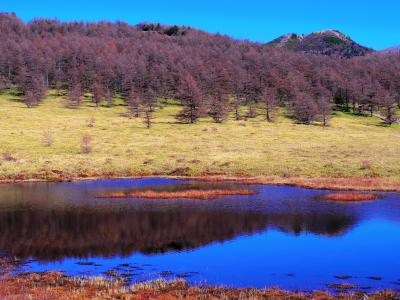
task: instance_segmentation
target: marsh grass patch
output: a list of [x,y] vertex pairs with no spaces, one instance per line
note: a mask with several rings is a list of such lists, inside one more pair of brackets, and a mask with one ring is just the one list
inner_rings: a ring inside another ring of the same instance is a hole
[[339,192],[335,193],[332,193],[326,194],[322,196],[323,199],[328,201],[345,202],[356,202],[371,201],[376,200],[380,197],[376,194],[372,193],[351,192],[350,192]]

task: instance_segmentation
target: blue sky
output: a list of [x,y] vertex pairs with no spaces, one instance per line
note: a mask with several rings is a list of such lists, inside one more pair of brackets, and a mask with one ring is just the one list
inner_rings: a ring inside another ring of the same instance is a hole
[[288,32],[305,33],[327,29],[337,29],[348,35],[361,44],[377,49],[381,49],[400,44],[400,0],[383,0],[379,1],[361,0],[314,1],[310,0],[300,1],[258,0],[234,1],[220,0],[184,1],[172,0],[164,1],[154,0],[142,1],[115,0],[111,1],[101,0],[94,1],[74,0],[44,0],[40,1],[24,0],[0,0],[0,11],[7,12],[14,12],[25,21],[38,17],[45,17],[56,18],[63,21],[78,20],[92,21],[105,20],[115,21],[120,20],[133,24],[145,21],[169,24],[187,25],[211,32],[226,34],[236,38],[245,39],[262,42],[266,42]]

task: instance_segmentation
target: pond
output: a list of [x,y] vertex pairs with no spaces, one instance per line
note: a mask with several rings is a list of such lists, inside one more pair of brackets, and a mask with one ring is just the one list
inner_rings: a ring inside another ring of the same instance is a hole
[[[160,200],[150,199],[117,199],[97,198],[106,193],[133,191],[139,189],[178,190],[184,188],[205,188],[207,184],[198,182],[157,178],[82,181],[67,183],[31,183],[0,185],[0,252],[5,256],[16,257],[22,261],[15,272],[46,271],[62,271],[69,275],[90,276],[94,275],[111,276],[118,274],[132,282],[162,278],[170,279],[183,278],[194,284],[225,285],[233,287],[279,287],[290,290],[335,290],[333,284],[350,283],[358,290],[400,289],[400,193],[381,193],[378,200],[359,203],[342,203],[322,200],[322,196],[332,191],[312,190],[293,187],[258,185],[244,187],[256,191],[254,195],[227,196],[211,200],[171,199]],[[212,187],[235,188],[234,184],[214,183]]]

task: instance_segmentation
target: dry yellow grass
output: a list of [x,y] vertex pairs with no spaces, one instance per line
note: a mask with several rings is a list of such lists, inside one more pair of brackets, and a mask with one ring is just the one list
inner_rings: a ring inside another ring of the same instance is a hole
[[[268,123],[261,117],[245,122],[230,120],[222,124],[215,124],[206,118],[195,124],[177,124],[173,115],[181,108],[172,104],[156,110],[153,128],[147,130],[141,119],[131,119],[125,116],[126,109],[117,99],[117,106],[112,108],[102,107],[96,108],[87,100],[80,109],[68,109],[63,106],[63,99],[53,93],[37,108],[29,109],[11,94],[0,95],[0,180],[26,179],[63,180],[84,177],[122,177],[152,175],[179,175],[200,176],[206,174],[222,174],[230,176],[248,176],[260,178],[272,178],[276,181],[309,181],[319,178],[321,182],[333,178],[354,178],[355,181],[378,178],[400,186],[400,126],[385,127],[375,118],[336,113],[331,120],[331,126],[326,128],[318,125],[309,126],[296,124],[286,116],[280,116],[276,123]],[[92,153],[84,154],[81,150],[81,141],[84,134],[90,135]]]

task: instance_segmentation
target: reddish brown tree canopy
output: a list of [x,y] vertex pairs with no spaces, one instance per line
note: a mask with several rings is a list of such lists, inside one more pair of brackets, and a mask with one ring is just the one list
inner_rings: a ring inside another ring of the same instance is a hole
[[24,25],[14,14],[0,14],[0,90],[8,89],[12,84],[19,86],[21,95],[29,107],[39,105],[47,89],[66,90],[72,106],[79,106],[81,96],[89,91],[95,104],[105,101],[111,106],[115,95],[122,96],[135,114],[139,104],[144,104],[152,112],[157,98],[173,98],[181,100],[184,107],[178,118],[183,121],[193,122],[206,112],[218,123],[226,119],[228,111],[235,110],[239,119],[238,106],[246,104],[250,107],[248,115],[254,114],[253,105],[259,102],[268,112],[268,121],[276,105],[285,105],[292,110],[294,117],[300,122],[309,123],[316,119],[325,120],[333,104],[338,109],[348,110],[352,109],[356,112],[378,112],[389,123],[393,122],[393,111],[399,103],[400,87],[400,53],[380,53],[346,59],[332,56],[290,52],[263,44],[235,40],[226,36],[214,35],[187,27],[168,27],[157,24],[141,24],[134,27],[122,22],[112,23],[105,22],[93,23],[74,22],[64,23],[53,20],[38,19]]

